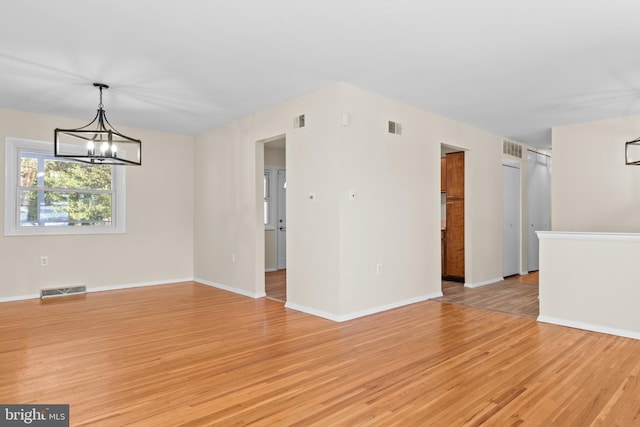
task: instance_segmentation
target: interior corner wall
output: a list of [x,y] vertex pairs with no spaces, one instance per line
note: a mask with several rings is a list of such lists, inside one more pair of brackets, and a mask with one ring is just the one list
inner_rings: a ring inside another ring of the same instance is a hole
[[[126,169],[127,213],[126,234],[22,236],[0,236],[0,300],[38,295],[41,288],[85,285],[89,291],[98,288],[120,287],[190,280],[193,276],[193,137],[187,136],[118,126],[120,130],[143,140],[143,165]],[[0,140],[4,146],[5,137],[11,137],[51,142],[55,127],[72,128],[84,125],[84,121],[4,109],[0,109]],[[40,267],[40,256],[49,256],[48,267]],[[4,148],[0,152],[0,163],[4,169]],[[4,174],[0,174],[0,187],[4,193]],[[3,207],[0,220],[2,224],[7,207]]]
[[553,230],[562,231],[614,232],[640,232],[640,166],[625,166],[624,143],[637,138],[640,133],[640,116],[630,116],[554,128],[552,132],[553,150],[553,175],[551,193],[552,214],[551,219]]

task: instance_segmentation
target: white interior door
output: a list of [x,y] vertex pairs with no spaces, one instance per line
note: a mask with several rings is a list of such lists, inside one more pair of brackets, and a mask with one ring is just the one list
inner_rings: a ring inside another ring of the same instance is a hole
[[520,169],[509,165],[503,165],[503,190],[504,194],[503,199],[503,277],[514,275],[520,273],[520,236],[521,232],[520,221]]
[[539,269],[539,240],[536,231],[550,231],[550,157],[531,151],[527,151],[527,265],[527,271],[535,271]]
[[278,197],[277,206],[276,243],[277,269],[286,269],[286,169],[278,169],[277,176],[277,199]]

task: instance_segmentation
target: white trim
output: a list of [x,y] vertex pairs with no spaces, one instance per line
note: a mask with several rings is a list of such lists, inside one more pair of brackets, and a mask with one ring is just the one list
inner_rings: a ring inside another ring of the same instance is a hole
[[261,298],[266,296],[265,292],[254,293],[241,289],[213,282],[199,278],[194,278],[193,281],[206,285],[245,296],[256,299]]
[[336,322],[340,322],[340,316],[320,310],[301,305],[287,301],[285,304],[285,308],[287,308],[302,312],[308,314],[327,319]]
[[265,268],[265,273],[270,272],[274,272],[278,271],[278,268],[272,267],[274,268]]
[[393,309],[443,296],[442,292],[436,292],[434,293],[408,299],[363,310],[342,315],[338,315],[319,310],[294,303],[288,302],[285,303],[285,307],[288,308],[337,322],[342,322],[366,316]]
[[621,241],[640,242],[640,233],[621,233],[599,232],[573,232],[551,231],[537,231],[536,233],[541,240],[563,240],[586,241],[607,241],[612,242]]
[[185,282],[191,282],[195,280],[192,278],[183,278],[181,279],[173,279],[158,281],[139,282],[137,283],[114,285],[110,285],[97,287],[87,288],[87,293],[99,292],[117,290],[128,289],[132,288],[152,286],[172,284],[180,283]]
[[499,282],[504,280],[503,276],[498,278],[496,278],[488,280],[475,283],[465,283],[464,286],[470,288],[475,288],[492,284]]
[[569,320],[548,316],[540,315],[537,319],[538,322],[553,324],[562,326],[575,328],[590,331],[629,338],[637,339],[640,340],[640,332],[615,328],[593,324]]
[[35,299],[40,298],[40,294],[31,294],[27,295],[23,295],[6,297],[0,297],[0,303],[16,301],[31,299]]
[[503,158],[502,161],[502,165],[505,166],[514,168],[519,169],[521,169],[522,165],[521,164],[521,159],[516,160],[511,158]]
[[[106,291],[126,289],[151,286],[172,284],[186,282],[191,282],[196,281],[192,278],[184,278],[182,279],[174,279],[159,281],[142,282],[129,284],[111,285],[103,286],[99,287],[87,288],[87,293],[99,292]],[[23,295],[4,297],[0,297],[0,303],[7,302],[31,299],[39,299],[41,294],[26,294],[28,295]]]
[[522,276],[529,274],[529,271],[522,271],[518,274]]

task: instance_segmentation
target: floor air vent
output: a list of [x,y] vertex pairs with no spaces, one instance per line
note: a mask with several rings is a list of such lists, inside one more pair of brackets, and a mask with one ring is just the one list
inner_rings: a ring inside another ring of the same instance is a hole
[[62,296],[76,294],[86,294],[86,286],[75,286],[73,287],[65,287],[55,288],[41,289],[40,297],[43,298]]

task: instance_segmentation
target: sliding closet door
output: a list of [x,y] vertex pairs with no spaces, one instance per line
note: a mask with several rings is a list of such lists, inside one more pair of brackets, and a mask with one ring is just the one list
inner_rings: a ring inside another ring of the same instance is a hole
[[550,173],[551,161],[550,157],[539,153],[527,151],[527,265],[527,271],[537,271],[539,267],[539,241],[535,231],[550,231]]
[[503,268],[503,277],[505,277],[517,274],[521,271],[520,260],[520,237],[521,233],[520,220],[520,169],[516,167],[504,164],[503,167]]

